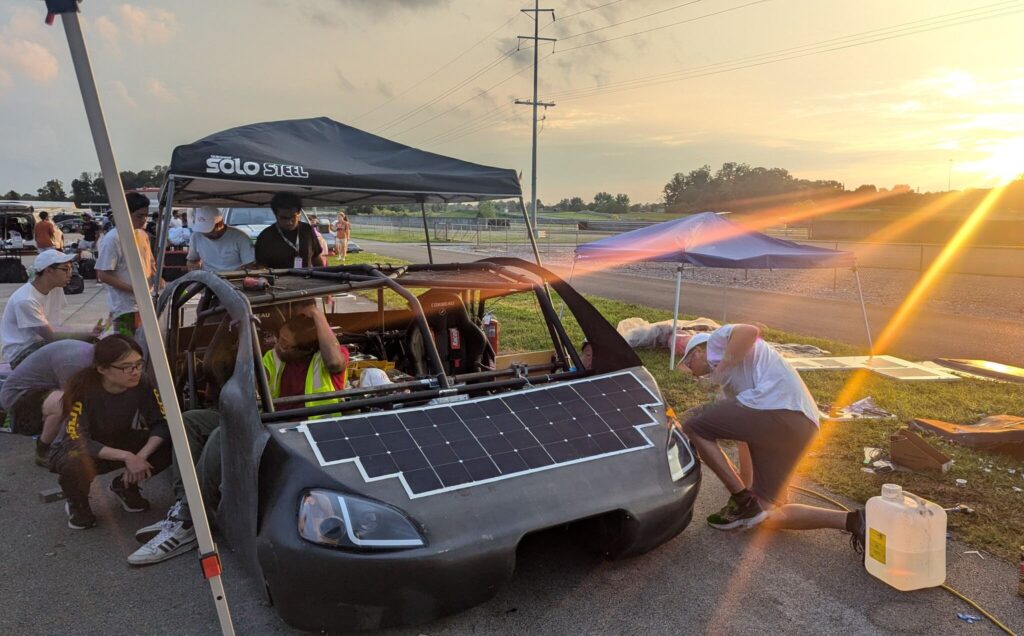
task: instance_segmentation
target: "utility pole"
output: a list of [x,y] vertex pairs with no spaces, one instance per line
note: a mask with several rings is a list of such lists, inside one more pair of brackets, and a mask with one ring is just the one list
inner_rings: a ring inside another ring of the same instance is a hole
[[525,39],[532,40],[534,44],[533,82],[533,100],[515,100],[515,104],[532,106],[532,150],[531,173],[531,223],[535,236],[537,232],[537,162],[538,106],[549,107],[555,106],[554,102],[538,102],[538,64],[539,60],[538,51],[540,41],[548,41],[554,43],[556,38],[539,38],[539,13],[544,12],[549,12],[553,21],[555,18],[554,9],[539,9],[539,0],[535,0],[535,5],[533,9],[520,9],[524,13],[532,13],[535,24],[533,36],[518,36],[520,41]]

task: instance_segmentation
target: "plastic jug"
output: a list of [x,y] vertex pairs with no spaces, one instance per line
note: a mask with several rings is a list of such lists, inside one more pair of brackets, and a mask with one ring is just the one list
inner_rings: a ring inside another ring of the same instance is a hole
[[894,484],[883,484],[880,496],[872,497],[866,504],[866,536],[865,567],[869,573],[901,591],[905,591],[938,586],[945,582],[946,558],[946,514],[942,507],[902,490],[901,486]]

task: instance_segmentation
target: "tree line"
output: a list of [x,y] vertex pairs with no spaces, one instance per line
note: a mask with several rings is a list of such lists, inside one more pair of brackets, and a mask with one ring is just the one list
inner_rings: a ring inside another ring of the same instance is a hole
[[[49,180],[33,194],[29,192],[21,193],[11,189],[1,197],[6,200],[41,201],[73,201],[80,207],[88,203],[108,203],[108,198],[105,183],[101,173],[82,172],[78,178],[72,180],[70,184],[70,192],[66,190],[65,184],[59,179],[55,178]],[[137,171],[120,171],[122,186],[128,191],[149,187],[161,187],[168,168],[164,165],[156,165],[152,169]]]

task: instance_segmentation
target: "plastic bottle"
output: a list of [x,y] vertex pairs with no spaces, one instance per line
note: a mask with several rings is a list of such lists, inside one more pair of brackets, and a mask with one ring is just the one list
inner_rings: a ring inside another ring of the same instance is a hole
[[901,591],[906,591],[938,586],[945,582],[946,556],[946,514],[942,507],[902,490],[901,486],[894,484],[883,484],[880,496],[872,497],[866,505],[866,534],[865,567],[869,573]]

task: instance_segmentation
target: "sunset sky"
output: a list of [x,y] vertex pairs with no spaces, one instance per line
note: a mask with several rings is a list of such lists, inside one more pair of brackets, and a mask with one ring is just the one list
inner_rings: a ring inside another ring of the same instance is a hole
[[[596,191],[626,192],[634,202],[656,201],[672,173],[730,161],[785,168],[801,178],[842,180],[849,187],[906,183],[923,191],[945,190],[950,173],[953,188],[985,187],[1024,172],[1024,2],[924,0],[839,2],[815,0],[549,0],[540,6],[556,9],[557,22],[542,16],[543,36],[560,38],[556,46],[541,45],[541,99],[554,101],[540,137],[539,197],[548,203],[576,194],[589,200]],[[515,53],[516,35],[532,33],[532,19],[518,11],[528,3],[490,0],[259,0],[249,3],[186,0],[125,3],[85,0],[82,16],[120,168],[137,170],[168,162],[173,147],[225,128],[253,122],[324,115],[404,143],[482,163],[522,170],[528,185],[530,160],[530,109],[510,102],[530,98],[532,50]],[[33,191],[54,176],[68,184],[82,171],[98,169],[61,26],[45,27],[41,1],[7,0],[0,11],[0,190]]]

